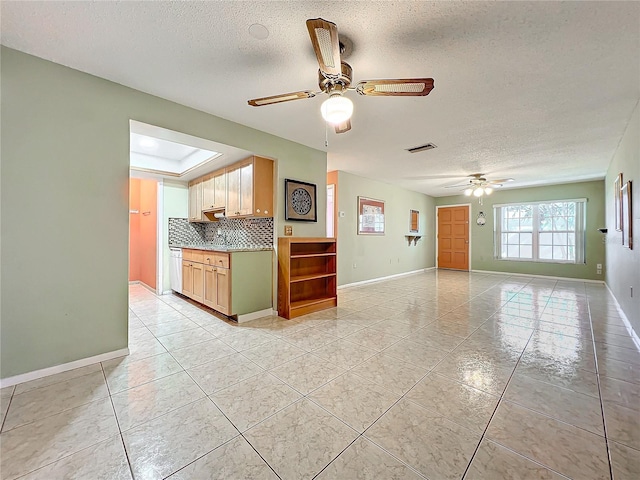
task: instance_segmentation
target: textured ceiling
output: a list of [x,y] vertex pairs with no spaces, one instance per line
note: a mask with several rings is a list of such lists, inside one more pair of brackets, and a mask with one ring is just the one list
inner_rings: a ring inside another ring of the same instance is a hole
[[[1,40],[4,45],[250,126],[328,152],[329,169],[339,169],[437,196],[455,193],[442,187],[457,183],[470,173],[483,172],[490,178],[514,177],[511,187],[602,178],[640,95],[640,2],[391,2],[321,1],[273,2],[15,2],[1,1]],[[325,148],[325,127],[319,112],[322,97],[257,108],[248,106],[247,99],[307,89],[317,90],[317,66],[304,21],[318,16],[334,22],[354,44],[348,60],[354,70],[354,80],[429,76],[435,78],[435,88],[428,97],[362,97],[354,94],[353,130],[340,136],[329,130]],[[269,30],[268,38],[260,41],[249,34],[249,27],[258,22]],[[411,155],[403,150],[431,141],[439,148]]]

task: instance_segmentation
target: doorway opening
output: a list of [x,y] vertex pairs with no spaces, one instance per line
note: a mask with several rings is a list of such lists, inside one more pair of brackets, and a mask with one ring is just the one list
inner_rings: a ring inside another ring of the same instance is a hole
[[[172,293],[170,269],[172,264],[169,234],[169,219],[180,219],[186,226],[189,218],[189,181],[250,156],[251,152],[168,129],[130,120],[129,263],[129,283],[139,283],[159,295]],[[174,286],[182,281],[174,278]]]

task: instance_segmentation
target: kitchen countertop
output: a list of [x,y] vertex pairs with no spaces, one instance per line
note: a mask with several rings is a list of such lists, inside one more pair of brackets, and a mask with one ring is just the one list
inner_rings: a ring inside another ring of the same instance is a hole
[[170,244],[169,247],[172,248],[192,249],[208,251],[229,252],[229,253],[236,252],[268,251],[273,250],[273,247],[227,247],[211,245],[206,245],[198,244],[200,245],[190,244]]

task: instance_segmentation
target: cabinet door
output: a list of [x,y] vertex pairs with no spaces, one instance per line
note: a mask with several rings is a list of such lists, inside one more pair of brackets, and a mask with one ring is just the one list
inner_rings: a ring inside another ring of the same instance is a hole
[[189,221],[201,221],[202,215],[202,181],[198,181],[189,186]]
[[241,215],[251,215],[253,212],[253,163],[240,167],[240,206],[239,210]]
[[227,315],[231,315],[230,308],[231,293],[230,288],[231,284],[230,273],[230,269],[222,268],[217,267],[215,271],[216,304],[213,308]]
[[253,207],[252,216],[259,216],[268,217],[273,216],[273,177],[274,163],[272,160],[255,156],[253,163]]
[[192,269],[193,287],[192,296],[193,300],[203,303],[204,287],[204,265],[200,263],[192,263]]
[[213,177],[215,193],[214,191],[214,206],[217,208],[224,208],[226,205],[226,175],[224,170],[221,171],[216,173],[215,172]]
[[231,170],[227,170],[226,176],[227,184],[227,193],[226,216],[231,217],[240,215],[240,168],[236,168]]
[[182,294],[188,297],[193,297],[193,278],[192,271],[191,262],[183,260],[182,265]]
[[215,207],[215,178],[212,176],[204,177],[202,184],[202,210],[207,210],[211,209]]
[[204,265],[204,288],[203,303],[207,306],[211,308],[215,308],[216,306],[215,300],[216,290],[215,284],[216,278],[215,274],[216,270],[215,267]]

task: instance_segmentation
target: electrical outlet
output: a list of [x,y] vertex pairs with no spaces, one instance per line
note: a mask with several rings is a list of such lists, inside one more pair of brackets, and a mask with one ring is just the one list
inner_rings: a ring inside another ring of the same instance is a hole
[[357,264],[355,263],[353,263],[353,269],[356,269],[357,268]]
[[598,263],[600,264],[597,264],[597,270],[601,270],[602,268],[602,264]]
[[293,227],[290,225],[285,225],[284,228],[284,235],[287,236],[292,236],[293,232]]

